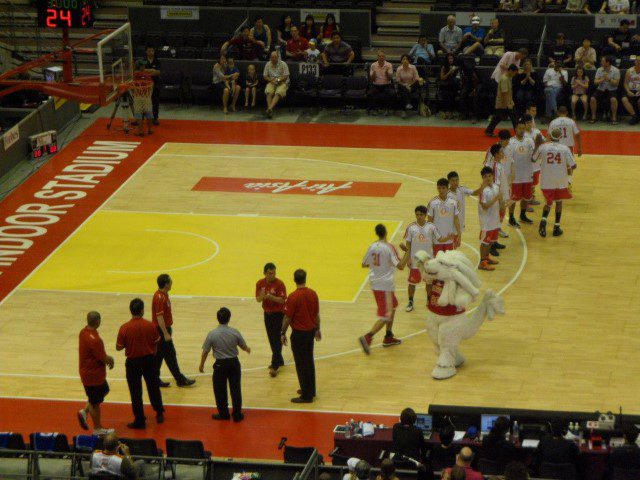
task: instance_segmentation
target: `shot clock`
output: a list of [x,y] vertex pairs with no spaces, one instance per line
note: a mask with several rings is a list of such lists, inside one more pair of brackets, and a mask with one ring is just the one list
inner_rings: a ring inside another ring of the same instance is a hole
[[38,159],[48,154],[52,154],[58,152],[57,137],[57,131],[52,130],[33,135],[29,137],[29,147],[30,147],[33,159]]
[[38,26],[42,28],[89,28],[93,26],[94,21],[91,0],[37,0],[38,20]]

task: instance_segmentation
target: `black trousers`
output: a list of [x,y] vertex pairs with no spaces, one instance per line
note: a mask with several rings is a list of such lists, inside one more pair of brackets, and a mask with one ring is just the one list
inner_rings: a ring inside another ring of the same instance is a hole
[[242,408],[241,377],[241,366],[237,357],[228,359],[216,359],[213,368],[213,374],[212,378],[214,395],[219,415],[227,417],[229,416],[227,385],[228,382],[233,408],[234,417],[240,415]]
[[154,85],[151,98],[152,102],[153,120],[157,120],[159,116],[160,93],[160,87],[159,82],[154,82]]
[[507,120],[511,120],[514,130],[516,126],[516,115],[514,109],[496,109],[494,114],[491,118],[490,122],[486,129],[486,133],[493,133],[497,125],[502,121]]
[[[155,357],[158,374],[159,376],[163,360],[165,361],[174,379],[178,382],[184,379],[184,376],[181,372],[178,364],[176,351],[172,340],[168,341],[165,341],[162,331],[158,328],[160,339]],[[172,328],[167,326],[167,330],[170,335],[172,334]]]
[[316,394],[315,366],[313,353],[314,347],[315,330],[310,330],[306,331],[293,329],[290,339],[292,352],[294,359],[302,397],[311,401]]
[[272,357],[270,366],[277,370],[279,367],[284,365],[282,353],[281,333],[284,314],[283,312],[264,312],[264,319],[265,327],[272,353]]
[[127,384],[129,388],[133,412],[136,423],[144,423],[146,419],[144,414],[142,394],[142,379],[144,379],[151,404],[156,413],[160,413],[164,412],[155,359],[153,355],[144,356],[125,360]]
[[371,84],[368,94],[369,104],[369,108],[372,109],[378,108],[393,109],[394,107],[395,91],[392,84],[379,85]]
[[408,103],[413,105],[417,104],[419,99],[418,88],[418,83],[414,83],[408,91],[406,87],[399,85],[398,88],[398,95],[400,99],[402,108],[403,110]]

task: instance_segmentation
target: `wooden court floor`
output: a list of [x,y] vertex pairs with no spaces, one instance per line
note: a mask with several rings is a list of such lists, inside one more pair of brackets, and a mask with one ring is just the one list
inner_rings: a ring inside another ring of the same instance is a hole
[[[424,411],[430,403],[549,409],[640,411],[639,242],[637,178],[640,173],[636,155],[603,155],[606,146],[580,158],[574,181],[574,200],[566,205],[562,220],[564,237],[540,239],[536,225],[508,231],[507,247],[495,272],[482,272],[483,287],[503,293],[508,314],[484,325],[478,335],[461,346],[468,360],[457,376],[441,383],[429,377],[436,356],[424,330],[426,313],[423,291],[416,292],[417,309],[405,314],[407,271],[397,273],[396,284],[400,306],[393,331],[404,343],[391,349],[374,348],[370,356],[363,355],[356,340],[375,321],[375,306],[360,263],[378,221],[387,225],[397,246],[417,204],[426,204],[435,194],[434,181],[451,170],[458,171],[464,185],[476,188],[486,140],[465,150],[334,147],[167,142],[57,251],[0,306],[0,391],[1,396],[82,399],[84,394],[77,376],[77,336],[88,310],[100,310],[104,321],[100,331],[109,352],[116,357],[116,368],[109,373],[112,401],[128,401],[123,355],[114,351],[117,328],[128,319],[128,300],[138,295],[149,302],[159,273],[167,270],[173,277],[174,338],[182,371],[198,379],[194,388],[163,390],[166,404],[210,405],[213,401],[209,372],[196,375],[203,339],[216,324],[215,311],[223,305],[232,309],[232,325],[241,330],[252,349],[251,355],[242,354],[244,403],[250,407],[288,408],[298,386],[293,365],[286,366],[275,380],[267,375],[269,352],[260,306],[253,298],[255,281],[260,278],[264,262],[274,261],[289,290],[293,287],[292,273],[297,267],[308,270],[308,284],[320,294],[323,340],[316,344],[318,399],[305,409],[356,412],[395,413],[407,406]],[[395,197],[242,193],[193,190],[203,177],[226,177],[400,183]],[[476,260],[479,231],[475,199],[467,200],[463,251]],[[537,222],[541,208],[530,215]],[[287,348],[284,360],[293,361]]]

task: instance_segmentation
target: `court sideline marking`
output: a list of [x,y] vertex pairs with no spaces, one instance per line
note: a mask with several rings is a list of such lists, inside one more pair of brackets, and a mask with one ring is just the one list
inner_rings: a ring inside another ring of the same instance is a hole
[[[105,203],[122,188],[140,171],[146,166],[151,159],[157,156],[188,157],[258,159],[273,159],[305,161],[343,165],[372,170],[383,173],[411,178],[420,182],[434,184],[432,180],[426,179],[409,174],[363,165],[328,160],[293,157],[260,157],[249,155],[245,156],[233,155],[215,155],[163,154],[159,152],[170,142],[167,142],[156,152],[122,185],[103,203]],[[524,269],[528,256],[528,249],[526,241],[520,229],[514,229],[518,234],[523,250],[522,259],[518,269],[509,281],[496,294],[501,295],[516,282]],[[38,378],[78,379],[74,376],[61,376],[30,374],[10,374],[0,373],[0,377],[7,376]],[[323,360],[351,354],[362,351],[358,348],[316,357],[315,360]],[[94,212],[40,265],[30,275],[26,277],[23,283],[45,263],[51,255],[76,233],[78,229],[98,211],[102,210],[102,206]],[[422,329],[399,338],[403,340],[425,333],[427,329]],[[264,370],[268,367],[254,367],[242,370],[244,372]],[[196,373],[189,376],[196,377],[209,376],[207,373]],[[363,282],[356,298],[363,291],[368,275]],[[469,310],[464,314],[468,315],[476,310],[477,306]],[[403,222],[395,229],[392,239],[394,238]],[[110,380],[121,381],[126,380],[125,378],[110,378]],[[382,344],[372,345],[372,348],[379,348]],[[192,216],[201,214],[191,212]],[[285,365],[292,365],[291,361]],[[102,211],[115,211],[105,209]],[[178,211],[172,214],[180,214]],[[217,214],[205,214],[214,216]],[[149,212],[137,212],[141,213],[151,213]]]

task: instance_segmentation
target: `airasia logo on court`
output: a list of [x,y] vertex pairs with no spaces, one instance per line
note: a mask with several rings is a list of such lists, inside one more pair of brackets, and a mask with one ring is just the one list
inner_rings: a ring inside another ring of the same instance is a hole
[[203,177],[192,189],[196,191],[213,191],[250,193],[317,195],[367,196],[374,197],[394,197],[401,184],[399,183],[346,181],[274,179],[220,177]]

